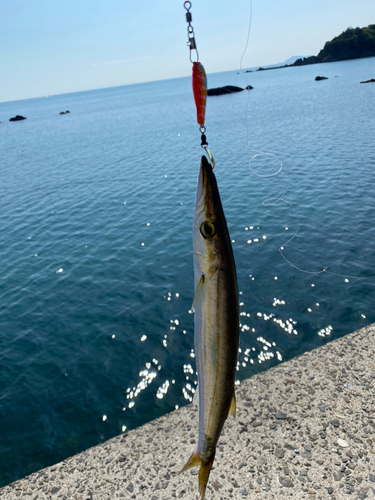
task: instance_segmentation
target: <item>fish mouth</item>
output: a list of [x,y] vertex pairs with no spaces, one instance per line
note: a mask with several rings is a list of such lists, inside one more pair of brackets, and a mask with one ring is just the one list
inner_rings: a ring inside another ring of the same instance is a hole
[[212,185],[212,179],[215,178],[213,171],[212,165],[210,164],[205,156],[202,156],[201,161],[201,166],[199,175],[198,180],[197,191],[196,196],[197,194],[197,201],[201,200],[203,196],[206,196]]

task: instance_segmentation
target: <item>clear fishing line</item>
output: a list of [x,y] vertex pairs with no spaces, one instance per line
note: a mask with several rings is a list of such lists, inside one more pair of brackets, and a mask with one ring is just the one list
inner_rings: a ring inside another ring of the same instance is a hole
[[[248,119],[250,100],[250,92],[248,92],[246,103],[245,117],[246,133],[246,147],[255,154],[252,157],[249,162],[249,168],[252,174],[260,178],[268,178],[276,176],[280,174],[284,167],[283,163],[276,154],[258,150],[250,146],[249,139],[250,134],[249,129]],[[345,275],[328,271],[328,266],[324,266],[320,271],[310,271],[302,268],[292,263],[283,253],[284,248],[297,236],[301,226],[299,213],[295,205],[284,198],[289,188],[290,180],[288,167],[285,164],[285,169],[287,177],[287,186],[283,193],[278,197],[274,197],[268,198],[263,201],[263,206],[272,206],[282,202],[286,203],[294,210],[297,217],[297,229],[289,240],[279,247],[279,252],[282,258],[293,268],[303,273],[315,275],[324,273],[348,279],[375,279],[375,276],[363,277]],[[274,172],[270,174],[260,174],[255,171],[252,164],[255,158],[265,156],[275,160],[278,165],[278,169]],[[243,61],[249,46],[252,21],[252,0],[250,0],[250,5],[249,20],[246,40],[244,49],[240,59],[240,71],[246,83],[247,88],[249,84],[246,74],[243,68]]]

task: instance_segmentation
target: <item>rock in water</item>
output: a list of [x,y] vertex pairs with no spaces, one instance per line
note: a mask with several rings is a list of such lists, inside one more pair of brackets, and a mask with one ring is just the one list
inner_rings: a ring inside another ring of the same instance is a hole
[[8,120],[11,121],[19,121],[24,120],[27,118],[20,115],[16,115],[16,116]]
[[362,81],[359,83],[363,84],[361,83],[371,83],[371,82],[375,83],[375,79],[371,79],[366,81]]
[[226,86],[212,89],[208,89],[207,93],[209,97],[210,96],[214,96],[228,94],[239,92],[243,91],[245,89],[235,86],[228,85]]
[[324,80],[329,78],[322,76],[317,76],[315,79],[315,81],[319,81]]

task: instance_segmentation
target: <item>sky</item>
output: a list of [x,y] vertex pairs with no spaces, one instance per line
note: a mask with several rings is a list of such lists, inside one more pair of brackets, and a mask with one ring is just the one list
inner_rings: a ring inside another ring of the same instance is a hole
[[[0,102],[16,100],[188,76],[192,73],[187,42],[187,26],[183,0],[0,0]],[[316,55],[326,42],[349,27],[362,27],[375,23],[375,0],[252,0],[252,14],[249,44],[243,63],[244,68],[279,63],[295,55]],[[200,59],[208,73],[238,69],[247,38],[250,15],[250,0],[192,0],[191,10]]]

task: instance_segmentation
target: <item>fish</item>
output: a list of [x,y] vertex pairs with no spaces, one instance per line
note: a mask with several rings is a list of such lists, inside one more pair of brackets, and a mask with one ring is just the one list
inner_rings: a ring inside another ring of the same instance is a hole
[[235,416],[236,407],[234,390],[239,342],[239,306],[237,280],[235,264],[231,242],[216,180],[212,167],[205,156],[202,156],[197,188],[193,227],[194,279],[196,289],[192,308],[194,312],[194,346],[198,375],[199,427],[198,440],[195,450],[180,473],[199,465],[199,485],[200,499],[204,499],[206,489],[210,473],[215,457],[216,447],[225,422],[229,414]]

